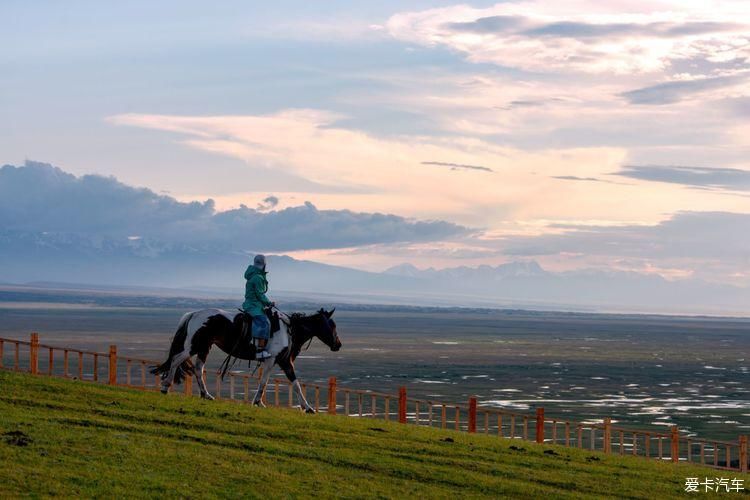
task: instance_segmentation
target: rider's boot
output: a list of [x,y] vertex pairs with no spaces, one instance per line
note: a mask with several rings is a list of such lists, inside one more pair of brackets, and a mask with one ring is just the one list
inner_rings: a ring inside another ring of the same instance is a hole
[[256,360],[263,361],[271,357],[271,354],[266,350],[266,346],[267,342],[265,339],[257,339],[258,349],[256,356]]

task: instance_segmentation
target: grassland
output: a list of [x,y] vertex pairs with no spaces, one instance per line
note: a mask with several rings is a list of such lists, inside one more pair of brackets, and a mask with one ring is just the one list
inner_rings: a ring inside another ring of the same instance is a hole
[[663,498],[683,496],[685,477],[714,477],[715,471],[689,466],[680,466],[496,438],[408,426],[376,420],[303,414],[285,409],[261,409],[231,402],[208,402],[176,395],[165,397],[158,394],[0,371],[0,498],[24,496],[189,497],[359,497],[511,497],[596,498],[600,497]]

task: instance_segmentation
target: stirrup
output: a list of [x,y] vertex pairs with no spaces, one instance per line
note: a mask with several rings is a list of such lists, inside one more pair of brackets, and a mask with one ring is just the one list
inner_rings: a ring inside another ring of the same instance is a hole
[[272,357],[272,355],[265,349],[261,350],[256,353],[256,360],[262,361]]

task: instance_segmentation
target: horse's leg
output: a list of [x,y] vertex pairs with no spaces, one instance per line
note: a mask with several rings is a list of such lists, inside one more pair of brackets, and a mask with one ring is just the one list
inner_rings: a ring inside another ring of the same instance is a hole
[[301,385],[298,379],[295,379],[293,383],[292,383],[296,393],[297,393],[299,403],[301,408],[307,413],[316,413],[315,408],[311,405],[309,403],[306,399],[304,395],[304,391],[302,390]]
[[278,361],[279,366],[284,372],[289,381],[292,385],[297,395],[300,408],[307,413],[315,413],[315,409],[309,404],[305,397],[299,381],[296,376],[293,361],[288,357],[281,357]]
[[206,386],[205,379],[205,363],[208,353],[206,352],[204,353],[200,353],[196,356],[195,371],[195,375],[200,391],[201,397],[205,399],[211,400],[215,399],[209,392]]
[[253,402],[254,405],[264,406],[262,399],[271,374],[271,369],[273,365],[273,359],[269,358],[261,363],[262,374],[260,378],[258,387],[255,394]]
[[186,349],[181,352],[173,357],[171,363],[168,375],[163,379],[162,385],[161,392],[165,394],[167,393],[173,382],[177,369],[181,366],[183,362],[190,358],[190,354],[188,349]]

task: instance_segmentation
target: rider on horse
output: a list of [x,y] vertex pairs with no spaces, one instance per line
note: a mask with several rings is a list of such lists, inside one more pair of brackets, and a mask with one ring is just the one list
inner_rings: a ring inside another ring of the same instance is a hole
[[258,350],[256,355],[256,359],[261,360],[268,359],[271,355],[267,352],[266,347],[270,334],[270,322],[264,311],[264,308],[276,305],[267,298],[268,285],[266,267],[266,260],[264,255],[259,254],[254,257],[253,264],[248,267],[244,275],[246,280],[245,295],[245,300],[242,306],[243,311],[252,317],[252,337],[256,339]]

